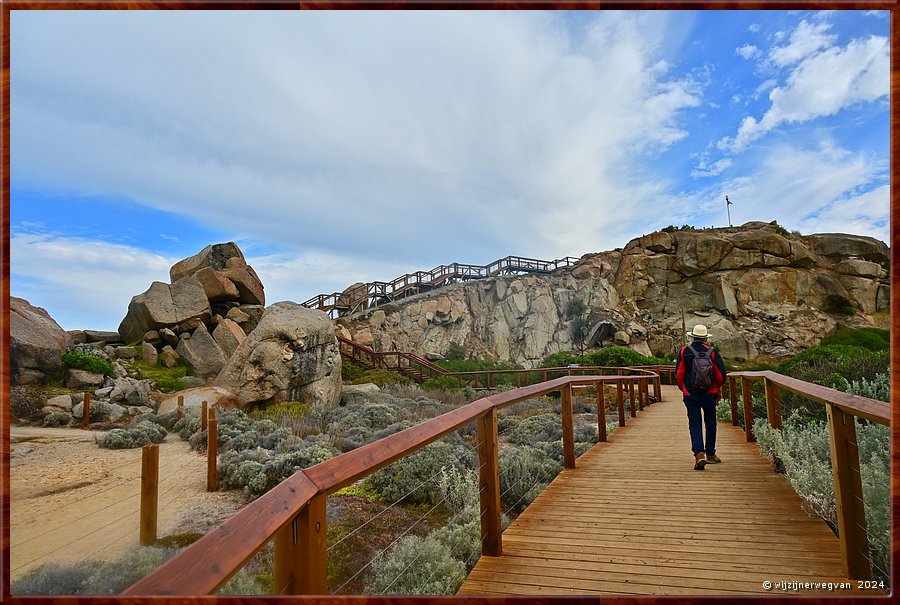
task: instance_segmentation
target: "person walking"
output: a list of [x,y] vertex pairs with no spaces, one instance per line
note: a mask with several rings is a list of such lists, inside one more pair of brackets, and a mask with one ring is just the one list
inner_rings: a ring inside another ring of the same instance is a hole
[[[716,454],[716,407],[719,396],[719,389],[726,379],[726,369],[722,357],[711,347],[707,344],[708,332],[706,325],[698,324],[687,335],[693,337],[693,342],[680,350],[676,363],[676,381],[683,394],[683,400],[687,410],[688,422],[694,459],[694,470],[703,470],[708,463],[720,463],[721,459]],[[706,429],[705,444],[703,437],[703,423]]]

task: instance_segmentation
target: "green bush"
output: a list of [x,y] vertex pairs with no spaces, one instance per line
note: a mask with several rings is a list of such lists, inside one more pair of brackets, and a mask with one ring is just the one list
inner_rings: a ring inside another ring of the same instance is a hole
[[499,452],[501,504],[507,513],[517,513],[524,510],[562,469],[562,464],[548,455],[544,450],[528,445],[513,447],[502,447]]
[[408,504],[435,503],[438,492],[438,483],[443,467],[459,465],[452,446],[446,439],[433,443],[373,473],[366,482],[388,502],[402,501]]
[[142,447],[150,443],[162,443],[168,431],[159,424],[146,420],[141,420],[131,427],[126,429],[113,429],[100,439],[99,446],[108,449],[128,449]]
[[544,368],[566,367],[572,364],[580,364],[581,360],[580,355],[573,352],[559,352],[548,355],[542,361],[539,367]]
[[856,313],[856,310],[850,302],[845,297],[835,294],[830,294],[826,296],[823,310],[828,313],[847,315],[852,315]]
[[71,350],[62,355],[62,359],[63,363],[70,368],[74,368],[96,373],[101,373],[111,377],[115,375],[115,369],[112,363],[96,355],[77,350]]
[[820,345],[847,345],[856,346],[872,350],[885,350],[889,349],[890,343],[890,331],[876,328],[860,328],[858,329],[852,329],[839,330],[823,338]]
[[403,537],[381,556],[372,561],[372,579],[366,588],[366,593],[374,595],[388,594],[393,595],[444,595],[455,594],[465,579],[465,565],[451,556],[450,549],[434,535],[430,534],[426,537],[410,536]]
[[409,384],[413,382],[412,379],[397,372],[386,369],[368,370],[356,379],[351,381],[351,384],[360,384],[373,383],[381,387],[397,384]]
[[596,366],[624,367],[633,366],[658,365],[671,365],[670,361],[666,359],[658,357],[649,357],[641,354],[631,349],[624,347],[615,346],[601,349],[586,356],[586,364]]
[[66,412],[58,411],[54,411],[43,418],[43,426],[48,427],[54,427],[67,426],[72,420],[72,416]]
[[130,360],[130,365],[136,372],[137,379],[147,379],[155,382],[158,390],[169,393],[178,391],[184,388],[184,377],[196,375],[193,369],[182,359],[176,360],[176,365],[171,368],[168,368],[162,365],[151,365],[138,358]]
[[[782,432],[771,428],[763,418],[754,421],[753,432],[762,451],[776,463],[776,468],[782,468],[791,485],[812,511],[827,521],[832,527],[836,527],[836,508],[830,450],[830,438],[827,422],[803,422],[795,417],[785,420]],[[890,464],[890,450],[889,427],[858,422],[856,426],[864,504],[873,571],[878,579],[889,582],[890,548],[890,500],[889,496]]]
[[435,391],[440,390],[453,392],[462,390],[462,384],[459,378],[452,376],[439,376],[439,377],[427,380],[422,385],[422,389],[426,391]]
[[446,360],[454,361],[459,360],[465,359],[467,356],[467,352],[464,346],[454,341],[450,341],[448,349],[444,356]]
[[[117,595],[176,554],[177,549],[148,546],[137,547],[110,561],[84,561],[73,564],[45,564],[30,571],[10,586],[11,594],[26,596],[49,595]],[[221,588],[217,594],[261,594],[262,590],[249,577],[245,571],[241,570]]]
[[357,364],[346,358],[342,358],[342,370],[341,375],[344,382],[352,382],[363,376],[368,370],[364,367]]
[[849,393],[882,401],[886,402],[890,402],[890,375],[886,372],[878,374],[873,380],[868,380],[864,378],[857,381],[850,382],[847,389]]
[[312,408],[311,404],[299,402],[283,402],[263,408],[253,410],[248,413],[249,418],[256,420],[269,419],[278,425],[288,427],[293,426],[294,421],[306,417],[310,412]]

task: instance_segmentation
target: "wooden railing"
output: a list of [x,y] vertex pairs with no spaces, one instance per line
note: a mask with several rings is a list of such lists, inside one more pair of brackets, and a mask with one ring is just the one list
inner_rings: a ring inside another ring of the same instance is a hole
[[[396,351],[388,351],[380,352],[337,334],[341,356],[367,368],[376,368],[381,367],[395,370],[409,376],[420,383],[426,380],[443,376],[457,378],[462,386],[491,389],[500,384],[499,378],[505,376],[513,377],[508,383],[519,387],[538,382],[545,382],[555,375],[573,376],[595,374],[605,374],[622,369],[617,367],[597,366],[572,366],[549,368],[519,369],[505,369],[459,372],[452,372],[412,353]],[[665,377],[668,384],[674,384],[674,366],[632,366],[633,369],[643,369]],[[656,399],[660,399],[659,378],[654,383]]]
[[377,281],[363,284],[340,293],[320,294],[302,303],[306,307],[325,311],[333,318],[337,315],[343,315],[370,308],[452,283],[458,280],[477,279],[508,273],[549,273],[563,267],[573,266],[578,259],[570,257],[548,261],[515,256],[508,256],[483,266],[457,263],[437,266],[430,271],[419,271],[403,275],[389,282]]
[[850,579],[871,580],[871,568],[856,433],[856,417],[884,425],[890,424],[890,407],[888,403],[846,393],[786,376],[770,371],[753,372],[733,372],[728,375],[729,392],[733,425],[739,425],[736,379],[741,379],[744,425],[748,442],[756,441],[752,431],[754,417],[751,388],[754,381],[764,381],[768,423],[774,428],[782,429],[783,423],[780,393],[783,388],[802,397],[825,406],[830,434],[830,446],[837,510],[837,523],[841,549],[843,571]]
[[638,392],[641,406],[649,405],[648,384],[660,377],[651,371],[622,369],[623,375],[561,377],[546,382],[488,396],[400,432],[295,473],[157,569],[127,589],[122,595],[205,595],[214,593],[270,540],[274,539],[275,568],[273,594],[327,594],[326,535],[326,499],[328,495],[365,477],[377,470],[424,447],[435,440],[472,423],[477,427],[482,545],[482,555],[499,556],[502,552],[499,466],[498,459],[498,412],[505,407],[535,397],[555,392],[560,392],[563,435],[564,468],[575,468],[575,451],[572,401],[574,386],[595,387],[598,406],[598,426],[600,441],[606,441],[604,383],[616,383],[620,425],[625,423],[624,390],[628,387],[632,397],[632,417]]

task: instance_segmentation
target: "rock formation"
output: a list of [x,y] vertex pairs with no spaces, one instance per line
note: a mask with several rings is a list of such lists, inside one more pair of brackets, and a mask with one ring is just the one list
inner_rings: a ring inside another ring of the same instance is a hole
[[154,282],[147,291],[132,298],[126,315],[118,329],[124,343],[142,342],[142,355],[147,359],[153,359],[152,347],[166,366],[171,367],[180,356],[203,378],[214,378],[248,333],[256,327],[265,305],[264,287],[256,273],[246,262],[236,243],[211,244],[194,256],[181,260],[170,268],[171,283]]
[[57,324],[43,308],[33,306],[26,300],[10,296],[10,370],[12,384],[32,384],[45,383],[59,376],[63,368],[62,357],[68,347],[74,343],[72,337]]
[[[755,222],[734,228],[653,233],[633,240],[622,249],[583,256],[574,267],[545,275],[503,276],[453,285],[338,320],[343,335],[380,350],[406,350],[433,357],[447,351],[451,342],[462,344],[473,355],[532,366],[550,353],[573,349],[572,320],[566,313],[569,302],[576,297],[587,303],[588,347],[619,344],[643,353],[671,357],[682,341],[682,327],[705,322],[722,353],[734,361],[787,356],[815,343],[840,325],[861,326],[885,323],[889,297],[886,265],[890,253],[885,244],[872,238],[840,234],[793,235],[774,224]],[[849,306],[857,311],[852,316],[839,312]]]
[[267,308],[256,328],[243,340],[216,379],[214,384],[237,394],[243,406],[262,406],[287,401],[300,401],[334,406],[339,403],[341,384],[341,361],[332,321],[325,313],[290,302],[279,302]]

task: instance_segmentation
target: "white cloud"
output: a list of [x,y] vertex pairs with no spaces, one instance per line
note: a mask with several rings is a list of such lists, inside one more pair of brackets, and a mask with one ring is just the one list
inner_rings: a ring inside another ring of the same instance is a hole
[[745,45],[737,48],[735,52],[743,58],[748,60],[755,57],[760,55],[761,51],[755,45],[749,44]]
[[730,158],[723,158],[711,164],[702,161],[690,174],[694,178],[718,176],[725,170],[733,165],[733,160]]
[[867,16],[873,17],[879,19],[887,19],[890,13],[887,11],[869,10],[864,13]]
[[823,232],[846,232],[872,236],[889,241],[887,163],[839,147],[826,140],[816,149],[799,149],[786,145],[776,146],[763,158],[759,166],[752,174],[718,184],[700,197],[709,208],[718,208],[723,194],[727,193],[734,204],[731,209],[734,225],[754,220],[768,221],[776,220],[783,226],[806,233]]
[[[553,13],[175,13],[16,14],[13,25],[13,173],[17,186],[120,195],[198,220],[212,227],[287,246],[411,258],[423,249],[466,250],[478,258],[501,256],[527,239],[531,253],[552,256],[593,249],[598,232],[617,221],[618,202],[658,188],[634,167],[687,136],[679,114],[699,105],[701,91],[692,80],[666,77],[661,44],[674,16],[661,13],[596,13],[582,44],[574,42]],[[555,210],[561,207],[582,216],[575,228]],[[506,229],[511,215],[519,217],[516,230]],[[451,228],[441,226],[452,215]]]
[[[178,259],[171,259],[136,248],[99,241],[64,237],[49,233],[13,233],[10,242],[11,278],[11,294],[29,300],[32,304],[45,308],[64,329],[102,329],[115,330],[126,313],[131,297],[147,290],[153,281],[169,282],[168,269]],[[90,321],[88,326],[81,321]]]
[[812,24],[804,20],[791,35],[789,42],[786,46],[775,47],[768,56],[776,66],[783,67],[796,63],[806,58],[820,49],[830,47],[838,36],[825,33],[831,28],[831,24],[823,22]]
[[845,47],[834,47],[821,52],[801,62],[788,78],[785,86],[774,88],[770,93],[771,107],[760,120],[750,115],[744,118],[735,137],[726,137],[717,142],[720,149],[738,151],[774,128],[786,123],[805,122],[819,117],[833,115],[846,108],[858,103],[874,101],[889,94],[890,72],[889,42],[885,37],[872,36],[865,39],[854,40]]
[[761,30],[761,26],[757,23],[753,23],[748,26],[748,31],[752,32],[753,33],[757,33]]

